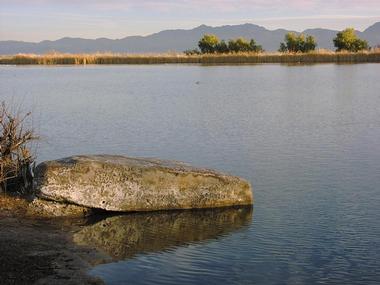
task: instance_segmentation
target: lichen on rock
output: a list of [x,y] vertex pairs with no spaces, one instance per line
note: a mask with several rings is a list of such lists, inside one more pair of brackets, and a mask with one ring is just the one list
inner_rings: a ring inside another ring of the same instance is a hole
[[37,195],[42,198],[60,202],[74,204],[90,208],[97,208],[109,211],[146,211],[176,209],[210,208],[240,205],[251,205],[253,201],[253,196],[250,184],[244,179],[210,170],[196,168],[180,162],[140,158],[130,158],[122,156],[104,155],[94,155],[90,156],[75,156],[58,160],[44,162],[37,166],[35,179],[34,183]]
[[27,216],[44,218],[59,217],[73,217],[77,218],[84,217],[91,215],[93,211],[92,209],[81,206],[70,204],[63,203],[36,198],[29,204],[26,213]]

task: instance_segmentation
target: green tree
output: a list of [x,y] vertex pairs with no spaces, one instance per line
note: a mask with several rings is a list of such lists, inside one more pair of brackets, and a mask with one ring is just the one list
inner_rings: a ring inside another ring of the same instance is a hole
[[[254,39],[252,39],[249,41],[244,38],[238,38],[233,40],[229,40],[227,44],[225,40],[220,41],[218,37],[214,35],[208,34],[209,35],[204,35],[202,39],[200,39],[198,43],[199,49],[201,54],[210,53],[220,53],[218,54],[227,53],[253,52],[263,52],[263,49],[261,45],[258,45]],[[190,55],[192,54],[196,54],[196,50],[189,50],[184,53]]]
[[288,51],[287,46],[284,42],[281,42],[280,45],[280,47],[278,51],[284,53]]
[[317,44],[314,37],[313,37],[309,35],[300,34],[298,35],[295,33],[290,32],[285,35],[285,42],[281,42],[279,50],[281,52],[307,52],[315,50]]
[[287,33],[285,36],[285,44],[287,51],[291,52],[295,52],[299,51],[299,37],[294,33]]
[[203,37],[198,43],[199,48],[202,54],[203,53],[215,53],[217,49],[217,47],[219,43],[220,42],[218,37],[216,35],[208,34],[207,34],[203,36]]
[[334,45],[336,47],[336,51],[340,51],[345,50],[353,52],[357,52],[363,50],[369,49],[368,42],[359,38],[358,38],[353,28],[348,28],[346,29],[337,33],[336,37],[333,39]]
[[[229,51],[232,52],[238,53],[241,52],[248,52],[252,51],[251,43],[245,39],[243,38],[239,38],[235,40],[230,40],[228,44]],[[255,45],[255,42],[254,43]]]
[[229,53],[229,49],[227,43],[223,40],[217,44],[216,48],[216,52],[219,53]]
[[307,36],[305,41],[303,45],[303,50],[301,51],[305,52],[314,51],[316,49],[317,45],[315,38],[312,36]]
[[189,56],[192,55],[198,55],[202,53],[197,49],[195,48],[196,49],[192,49],[186,50],[185,49],[184,54]]
[[261,45],[258,45],[254,39],[251,39],[250,44],[250,49],[251,49],[250,51],[254,52],[259,53],[264,51]]

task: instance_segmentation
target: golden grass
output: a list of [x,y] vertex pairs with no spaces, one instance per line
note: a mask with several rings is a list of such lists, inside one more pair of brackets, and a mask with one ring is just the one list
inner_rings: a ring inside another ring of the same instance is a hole
[[27,121],[30,117],[30,113],[26,113],[25,115],[18,111],[12,112],[10,107],[5,104],[5,102],[1,102],[0,107],[0,189],[6,192],[7,190],[16,191],[23,189],[23,185],[31,184],[32,176],[30,172],[31,164],[33,163],[34,159],[28,145],[31,141],[38,138],[34,135],[33,130],[25,128]]
[[24,215],[26,212],[29,203],[26,199],[19,197],[15,197],[9,196],[3,193],[0,193],[0,218],[6,216],[11,216]]
[[244,64],[277,63],[362,63],[371,62],[373,63],[380,62],[380,49],[376,49],[372,51],[366,51],[354,53],[350,52],[336,52],[325,50],[320,50],[308,53],[249,53],[227,54],[186,55],[181,53],[153,54],[133,54],[111,53],[77,54],[52,53],[43,55],[27,54],[20,54],[9,56],[0,56],[0,64],[19,65],[56,65],[69,64],[74,65],[97,64],[180,64],[184,63],[193,64]]

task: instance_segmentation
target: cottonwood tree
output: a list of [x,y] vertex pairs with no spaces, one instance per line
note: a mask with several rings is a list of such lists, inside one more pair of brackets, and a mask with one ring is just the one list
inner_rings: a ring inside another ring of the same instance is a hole
[[301,34],[298,35],[295,33],[290,32],[285,35],[285,41],[280,44],[279,52],[284,52],[294,52],[292,53],[301,52],[305,53],[308,52],[313,51],[316,49],[317,45],[315,38],[313,36]]
[[[227,44],[225,40],[220,41],[216,35],[208,34],[205,35],[199,40],[198,45],[199,49],[202,54],[209,54],[216,53],[221,54],[230,53],[253,52],[263,52],[263,47],[258,45],[253,38],[249,41],[243,38],[231,39]],[[196,53],[189,51],[185,51],[186,54],[190,55]]]
[[199,48],[202,53],[215,53],[217,49],[217,47],[220,41],[218,37],[215,35],[209,34],[205,34],[202,39],[199,40],[198,44]]
[[231,40],[229,41],[228,46],[230,52],[236,52],[234,53],[245,52],[262,52],[263,50],[261,46],[256,44],[255,40],[253,39],[252,39],[249,41],[244,38],[237,38],[239,39]]
[[337,33],[336,37],[333,40],[335,48],[336,46],[336,51],[342,51],[344,50],[353,52],[357,52],[363,50],[368,50],[369,48],[368,42],[357,37],[355,30],[352,28],[349,28]]

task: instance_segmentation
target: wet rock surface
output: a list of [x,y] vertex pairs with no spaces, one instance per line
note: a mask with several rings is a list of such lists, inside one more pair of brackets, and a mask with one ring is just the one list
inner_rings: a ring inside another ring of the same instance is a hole
[[79,205],[85,207],[103,209],[109,211],[148,211],[174,209],[210,208],[240,205],[251,205],[253,201],[253,196],[250,184],[243,179],[210,170],[195,168],[180,162],[107,155],[94,155],[90,156],[76,156],[58,160],[43,162],[36,168],[35,187],[37,195],[41,198],[59,202]]

